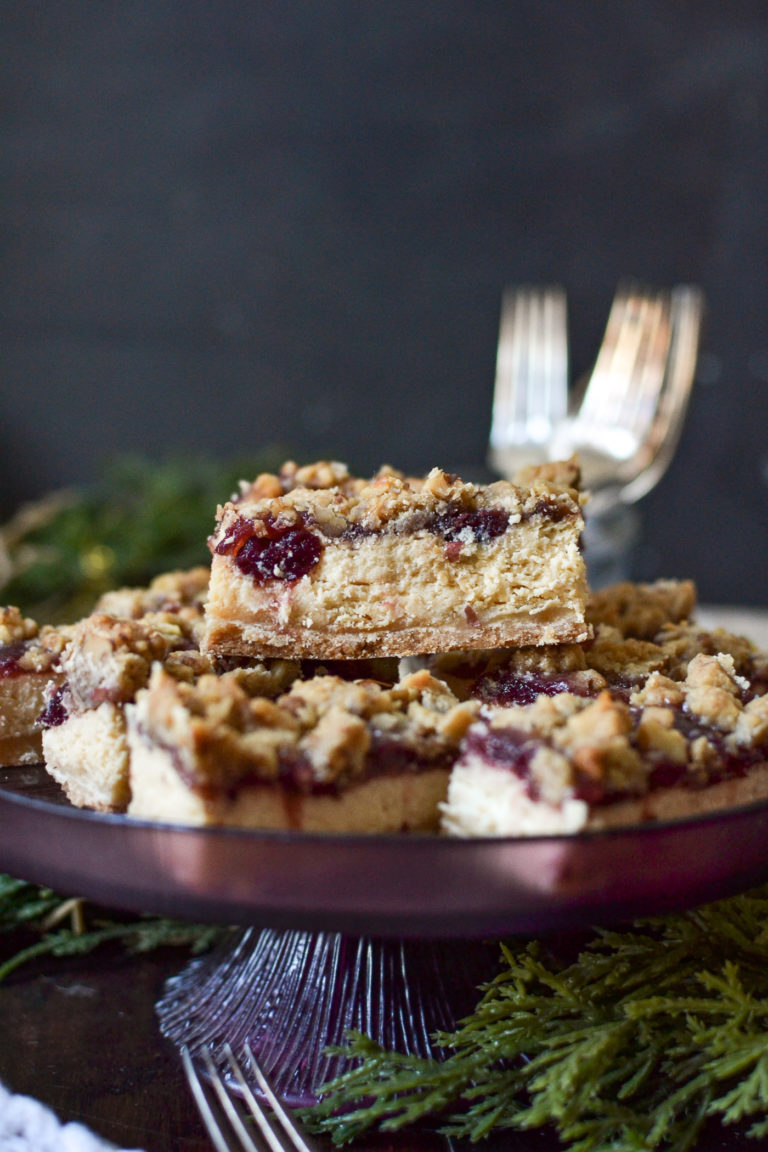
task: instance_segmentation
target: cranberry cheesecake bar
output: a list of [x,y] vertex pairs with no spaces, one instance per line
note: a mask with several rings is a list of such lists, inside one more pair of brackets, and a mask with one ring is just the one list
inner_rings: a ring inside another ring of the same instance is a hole
[[452,836],[517,836],[564,833],[684,817],[768,798],[768,697],[765,693],[764,661],[753,653],[746,662],[754,678],[740,674],[733,655],[696,653],[685,666],[682,678],[680,665],[670,668],[672,676],[658,670],[635,676],[634,689],[599,687],[599,680],[582,690],[538,695],[533,703],[489,708],[469,730],[454,768],[442,817],[443,831]]
[[[218,662],[198,650],[203,617],[201,605],[174,602],[173,610],[149,612],[135,618],[114,616],[98,611],[72,627],[70,639],[60,658],[62,682],[49,692],[44,714],[43,752],[47,771],[61,784],[73,804],[105,811],[124,812],[130,799],[130,755],[126,731],[125,708],[148,682],[154,664],[164,667],[167,677],[185,682],[218,670]],[[296,662],[276,661],[269,667],[255,663],[245,671],[253,690],[266,695],[280,693],[300,671]]]
[[123,587],[105,593],[98,601],[93,612],[68,630],[68,641],[61,654],[59,680],[48,687],[43,714],[43,756],[49,773],[61,784],[72,803],[106,811],[125,811],[130,794],[128,751],[125,729],[124,706],[148,680],[153,661],[166,661],[173,675],[192,676],[211,670],[212,662],[199,651],[209,570],[203,566],[160,574],[145,587]]
[[579,543],[583,520],[576,465],[566,464],[531,478],[526,486],[503,481],[485,486],[465,482],[436,468],[424,479],[412,479],[386,467],[370,480],[354,479],[342,464],[322,463],[303,468],[287,464],[279,475],[264,475],[218,510],[218,524],[210,543],[212,559],[204,648],[212,653],[326,659],[398,656],[439,651],[572,642],[587,639],[585,569]]
[[105,811],[124,811],[129,798],[128,750],[125,732],[124,706],[147,681],[154,661],[173,661],[177,675],[189,668],[191,675],[200,670],[201,660],[209,668],[211,663],[200,655],[195,622],[175,613],[149,613],[136,619],[113,616],[103,612],[97,612],[73,625],[69,641],[60,657],[61,681],[49,690],[43,715],[43,755],[48,772],[61,784],[72,803]]
[[240,670],[202,677],[192,684],[179,681],[156,665],[149,684],[127,709],[131,760],[132,796],[128,814],[148,820],[330,832],[384,833],[437,829],[439,802],[445,798],[450,770],[462,735],[477,713],[477,705],[458,702],[445,684],[422,670],[390,687],[371,680],[347,681],[331,674],[296,682],[275,701],[254,694]]
[[49,685],[55,685],[61,681],[59,658],[66,642],[67,631],[65,627],[39,626],[32,619],[23,617],[17,607],[9,606],[0,609],[0,766],[38,762],[41,758],[42,725],[41,718]]

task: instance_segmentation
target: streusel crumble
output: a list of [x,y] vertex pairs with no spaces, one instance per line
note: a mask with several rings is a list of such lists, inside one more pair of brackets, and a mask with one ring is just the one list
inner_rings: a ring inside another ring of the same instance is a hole
[[422,670],[390,687],[368,680],[348,681],[328,674],[297,682],[274,702],[255,694],[240,670],[201,678],[192,684],[178,682],[157,666],[149,684],[127,710],[131,751],[132,798],[128,813],[142,818],[176,820],[196,824],[230,824],[253,827],[374,833],[437,829],[438,803],[445,797],[449,774],[461,737],[477,713],[477,705],[458,702],[445,684]]

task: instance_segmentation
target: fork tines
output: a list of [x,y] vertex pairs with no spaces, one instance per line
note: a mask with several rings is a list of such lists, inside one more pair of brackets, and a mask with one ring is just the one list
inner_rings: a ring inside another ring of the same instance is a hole
[[204,1076],[200,1076],[188,1048],[183,1045],[181,1052],[183,1067],[199,1112],[217,1152],[316,1152],[316,1147],[301,1130],[276,1097],[250,1047],[246,1041],[244,1049],[257,1088],[269,1105],[269,1115],[258,1098],[230,1046],[224,1045],[223,1054],[227,1066],[237,1084],[236,1092],[228,1087],[210,1051],[205,1047],[195,1054],[204,1069]]
[[491,465],[505,476],[522,465],[545,460],[547,444],[553,429],[566,414],[568,398],[568,356],[566,298],[564,290],[558,287],[517,287],[505,290],[502,299],[489,457]]
[[666,470],[673,456],[681,434],[696,368],[700,335],[704,315],[705,303],[703,292],[695,285],[679,285],[672,291],[670,299],[670,333],[665,366],[664,380],[653,417],[649,422],[642,461],[622,491],[622,499],[627,503],[638,500],[653,488]]
[[[571,407],[567,412],[567,360],[564,294],[545,289],[519,289],[504,293],[489,458],[494,469],[510,480],[521,465],[579,455],[584,487],[591,491],[590,510],[593,517],[600,508],[638,500],[658,482],[669,464],[680,435],[694,376],[705,299],[697,287],[684,285],[661,291],[634,284],[621,284],[614,299],[597,359],[584,388],[574,388]],[[544,349],[546,341],[555,342],[555,352]],[[563,377],[559,385],[551,385],[562,369]]]

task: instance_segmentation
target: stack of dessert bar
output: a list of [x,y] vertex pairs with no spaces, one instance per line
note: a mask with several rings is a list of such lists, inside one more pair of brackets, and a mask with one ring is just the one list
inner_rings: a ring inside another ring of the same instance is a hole
[[[44,761],[73,803],[150,820],[346,832],[438,831],[459,836],[550,834],[685,815],[768,796],[768,658],[744,638],[694,624],[695,589],[689,581],[624,584],[590,595],[580,546],[584,502],[575,461],[530,470],[516,479],[479,487],[437,469],[416,480],[386,467],[370,480],[355,479],[342,464],[325,462],[259,477],[218,510],[209,569],[163,575],[147,589],[123,590],[104,598],[90,617],[66,628],[39,630],[8,608],[0,653],[0,683],[37,696],[17,728],[41,716]],[[22,667],[41,646],[52,655],[28,670]],[[4,650],[13,674],[2,675]]]

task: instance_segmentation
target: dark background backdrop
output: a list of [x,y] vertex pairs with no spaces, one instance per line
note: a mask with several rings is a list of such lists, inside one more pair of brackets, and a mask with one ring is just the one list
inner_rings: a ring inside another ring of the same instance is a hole
[[633,574],[695,576],[703,599],[768,604],[768,162],[768,9],[764,2],[651,0],[640,5],[542,0],[419,3],[415,0],[254,0],[250,3],[72,0],[66,4],[0,4],[0,224],[3,260],[0,281],[0,512],[53,486],[96,478],[108,454],[133,449],[158,459],[178,449],[224,457],[277,441],[302,460],[330,454],[366,470],[385,460],[404,468],[482,468],[488,434],[501,289],[508,281],[562,282],[570,294],[573,372],[585,368],[596,350],[615,286],[626,275],[661,284],[695,280],[707,291],[709,320],[690,414],[677,458],[663,482],[640,506],[643,530]]

